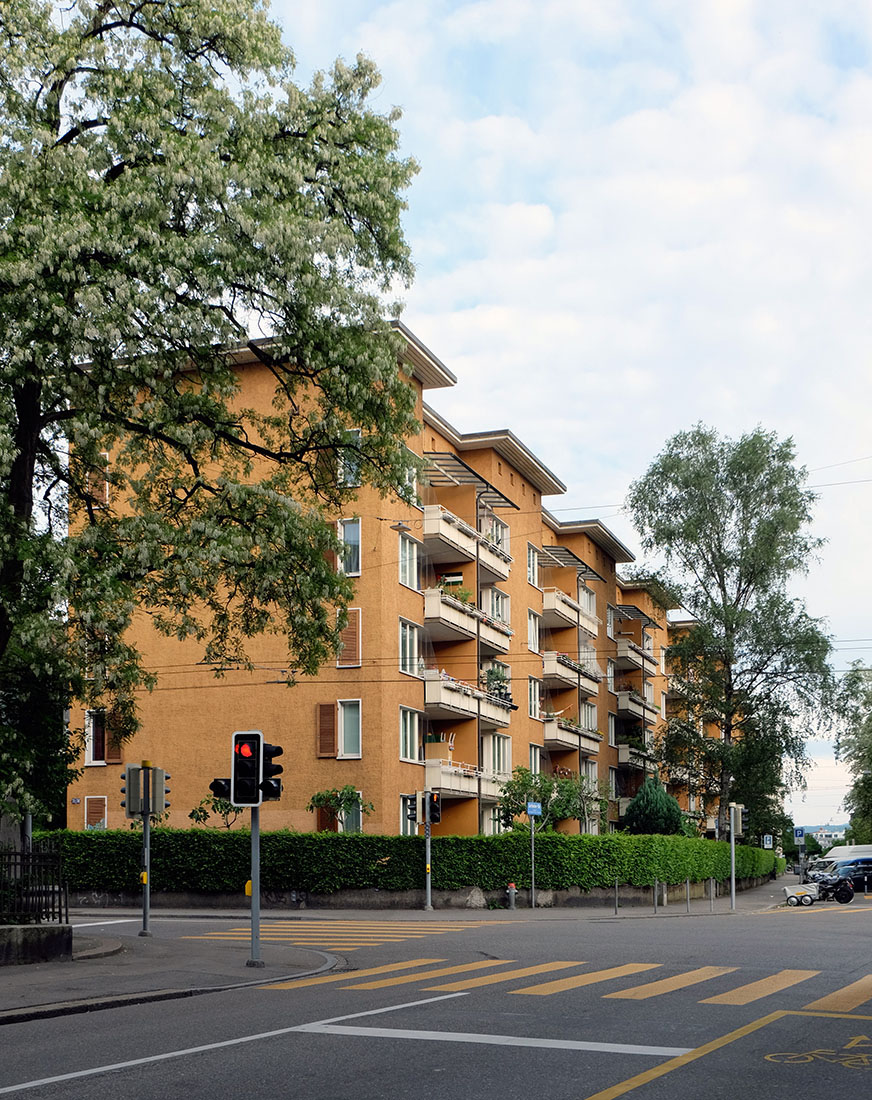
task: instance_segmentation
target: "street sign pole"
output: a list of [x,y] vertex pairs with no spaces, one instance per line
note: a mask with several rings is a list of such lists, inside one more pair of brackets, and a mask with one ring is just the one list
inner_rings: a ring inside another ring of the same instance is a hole
[[535,909],[535,818],[541,815],[542,809],[541,802],[527,801],[527,814],[530,822],[531,836],[531,896],[530,907]]
[[736,870],[735,847],[736,815],[736,803],[729,803],[730,823],[730,856],[731,864],[730,887],[730,907],[731,911],[735,911],[736,907]]
[[263,968],[265,964],[260,958],[260,825],[259,818],[260,810],[259,806],[251,806],[251,956],[246,963],[247,967]]

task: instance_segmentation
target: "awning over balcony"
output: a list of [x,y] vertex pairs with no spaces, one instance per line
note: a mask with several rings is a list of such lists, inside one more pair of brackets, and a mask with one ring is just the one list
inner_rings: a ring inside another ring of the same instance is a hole
[[430,485],[437,487],[464,485],[471,485],[475,486],[479,500],[491,509],[512,508],[517,510],[519,506],[505,496],[459,457],[451,452],[425,452],[424,457],[427,461],[426,477]]
[[546,567],[565,568],[574,568],[581,579],[593,581],[604,581],[602,577],[567,547],[556,545],[546,545],[540,549],[540,564]]
[[617,611],[621,618],[641,620],[644,628],[650,628],[661,629],[660,625],[653,619],[634,605],[617,605]]

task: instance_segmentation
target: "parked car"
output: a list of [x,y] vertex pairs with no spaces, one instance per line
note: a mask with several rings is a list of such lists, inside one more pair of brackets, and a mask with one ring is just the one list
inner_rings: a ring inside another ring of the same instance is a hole
[[865,892],[868,884],[872,888],[872,857],[868,857],[856,858],[848,860],[839,860],[834,862],[830,874],[834,874],[841,878],[850,879],[856,892]]

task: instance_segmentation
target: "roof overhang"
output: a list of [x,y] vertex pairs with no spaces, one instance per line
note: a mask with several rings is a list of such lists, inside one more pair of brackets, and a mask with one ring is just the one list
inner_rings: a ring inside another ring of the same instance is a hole
[[641,620],[644,628],[651,627],[655,629],[662,629],[659,623],[634,605],[619,604],[616,609],[621,618],[629,620]]
[[557,568],[573,568],[582,580],[603,581],[605,580],[567,547],[555,545],[545,545],[540,548],[540,564]]
[[449,387],[456,384],[457,378],[401,321],[395,320],[391,322],[391,327],[402,336],[405,342],[403,353],[403,360],[411,368],[413,376],[420,381],[424,389]]
[[492,509],[509,508],[518,509],[518,505],[511,501],[453,452],[423,452],[427,464],[425,476],[429,484],[436,487],[471,485],[475,487],[477,499]]
[[606,552],[609,557],[617,563],[627,563],[635,561],[635,555],[603,524],[598,520],[565,521],[559,520],[543,508],[543,519],[557,534],[585,534],[597,545]]

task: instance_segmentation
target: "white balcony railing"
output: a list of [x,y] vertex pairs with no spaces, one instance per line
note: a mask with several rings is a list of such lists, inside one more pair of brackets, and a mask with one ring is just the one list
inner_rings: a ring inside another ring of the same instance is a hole
[[658,663],[654,657],[633,641],[625,639],[619,639],[617,643],[617,651],[615,659],[617,669],[625,671],[636,671],[641,670],[646,677],[650,677],[656,675],[658,671]]
[[653,725],[657,720],[658,712],[654,705],[650,704],[633,691],[618,691],[616,695],[617,699],[617,711],[619,715],[632,717]]
[[564,654],[548,651],[543,654],[543,678],[548,688],[557,689],[577,688],[585,697],[597,695],[599,682],[603,675],[597,670],[584,663],[576,661]]
[[580,749],[588,755],[593,755],[598,753],[602,737],[596,730],[585,729],[567,720],[556,717],[546,717],[543,721],[543,738],[545,747],[552,750],[561,750]]
[[483,728],[505,727],[509,725],[513,704],[497,697],[464,681],[458,680],[436,670],[425,670],[424,676],[426,713],[433,720],[450,720],[460,718],[476,718],[480,715]]
[[480,582],[485,583],[508,579],[513,559],[511,555],[472,526],[440,505],[426,505],[423,510],[423,537],[429,558],[434,564],[478,560],[480,573]]
[[474,797],[481,793],[482,797],[491,800],[498,799],[502,786],[511,776],[500,775],[479,769],[474,765],[453,760],[454,759],[430,759],[425,762],[425,783],[427,789],[453,795]]

